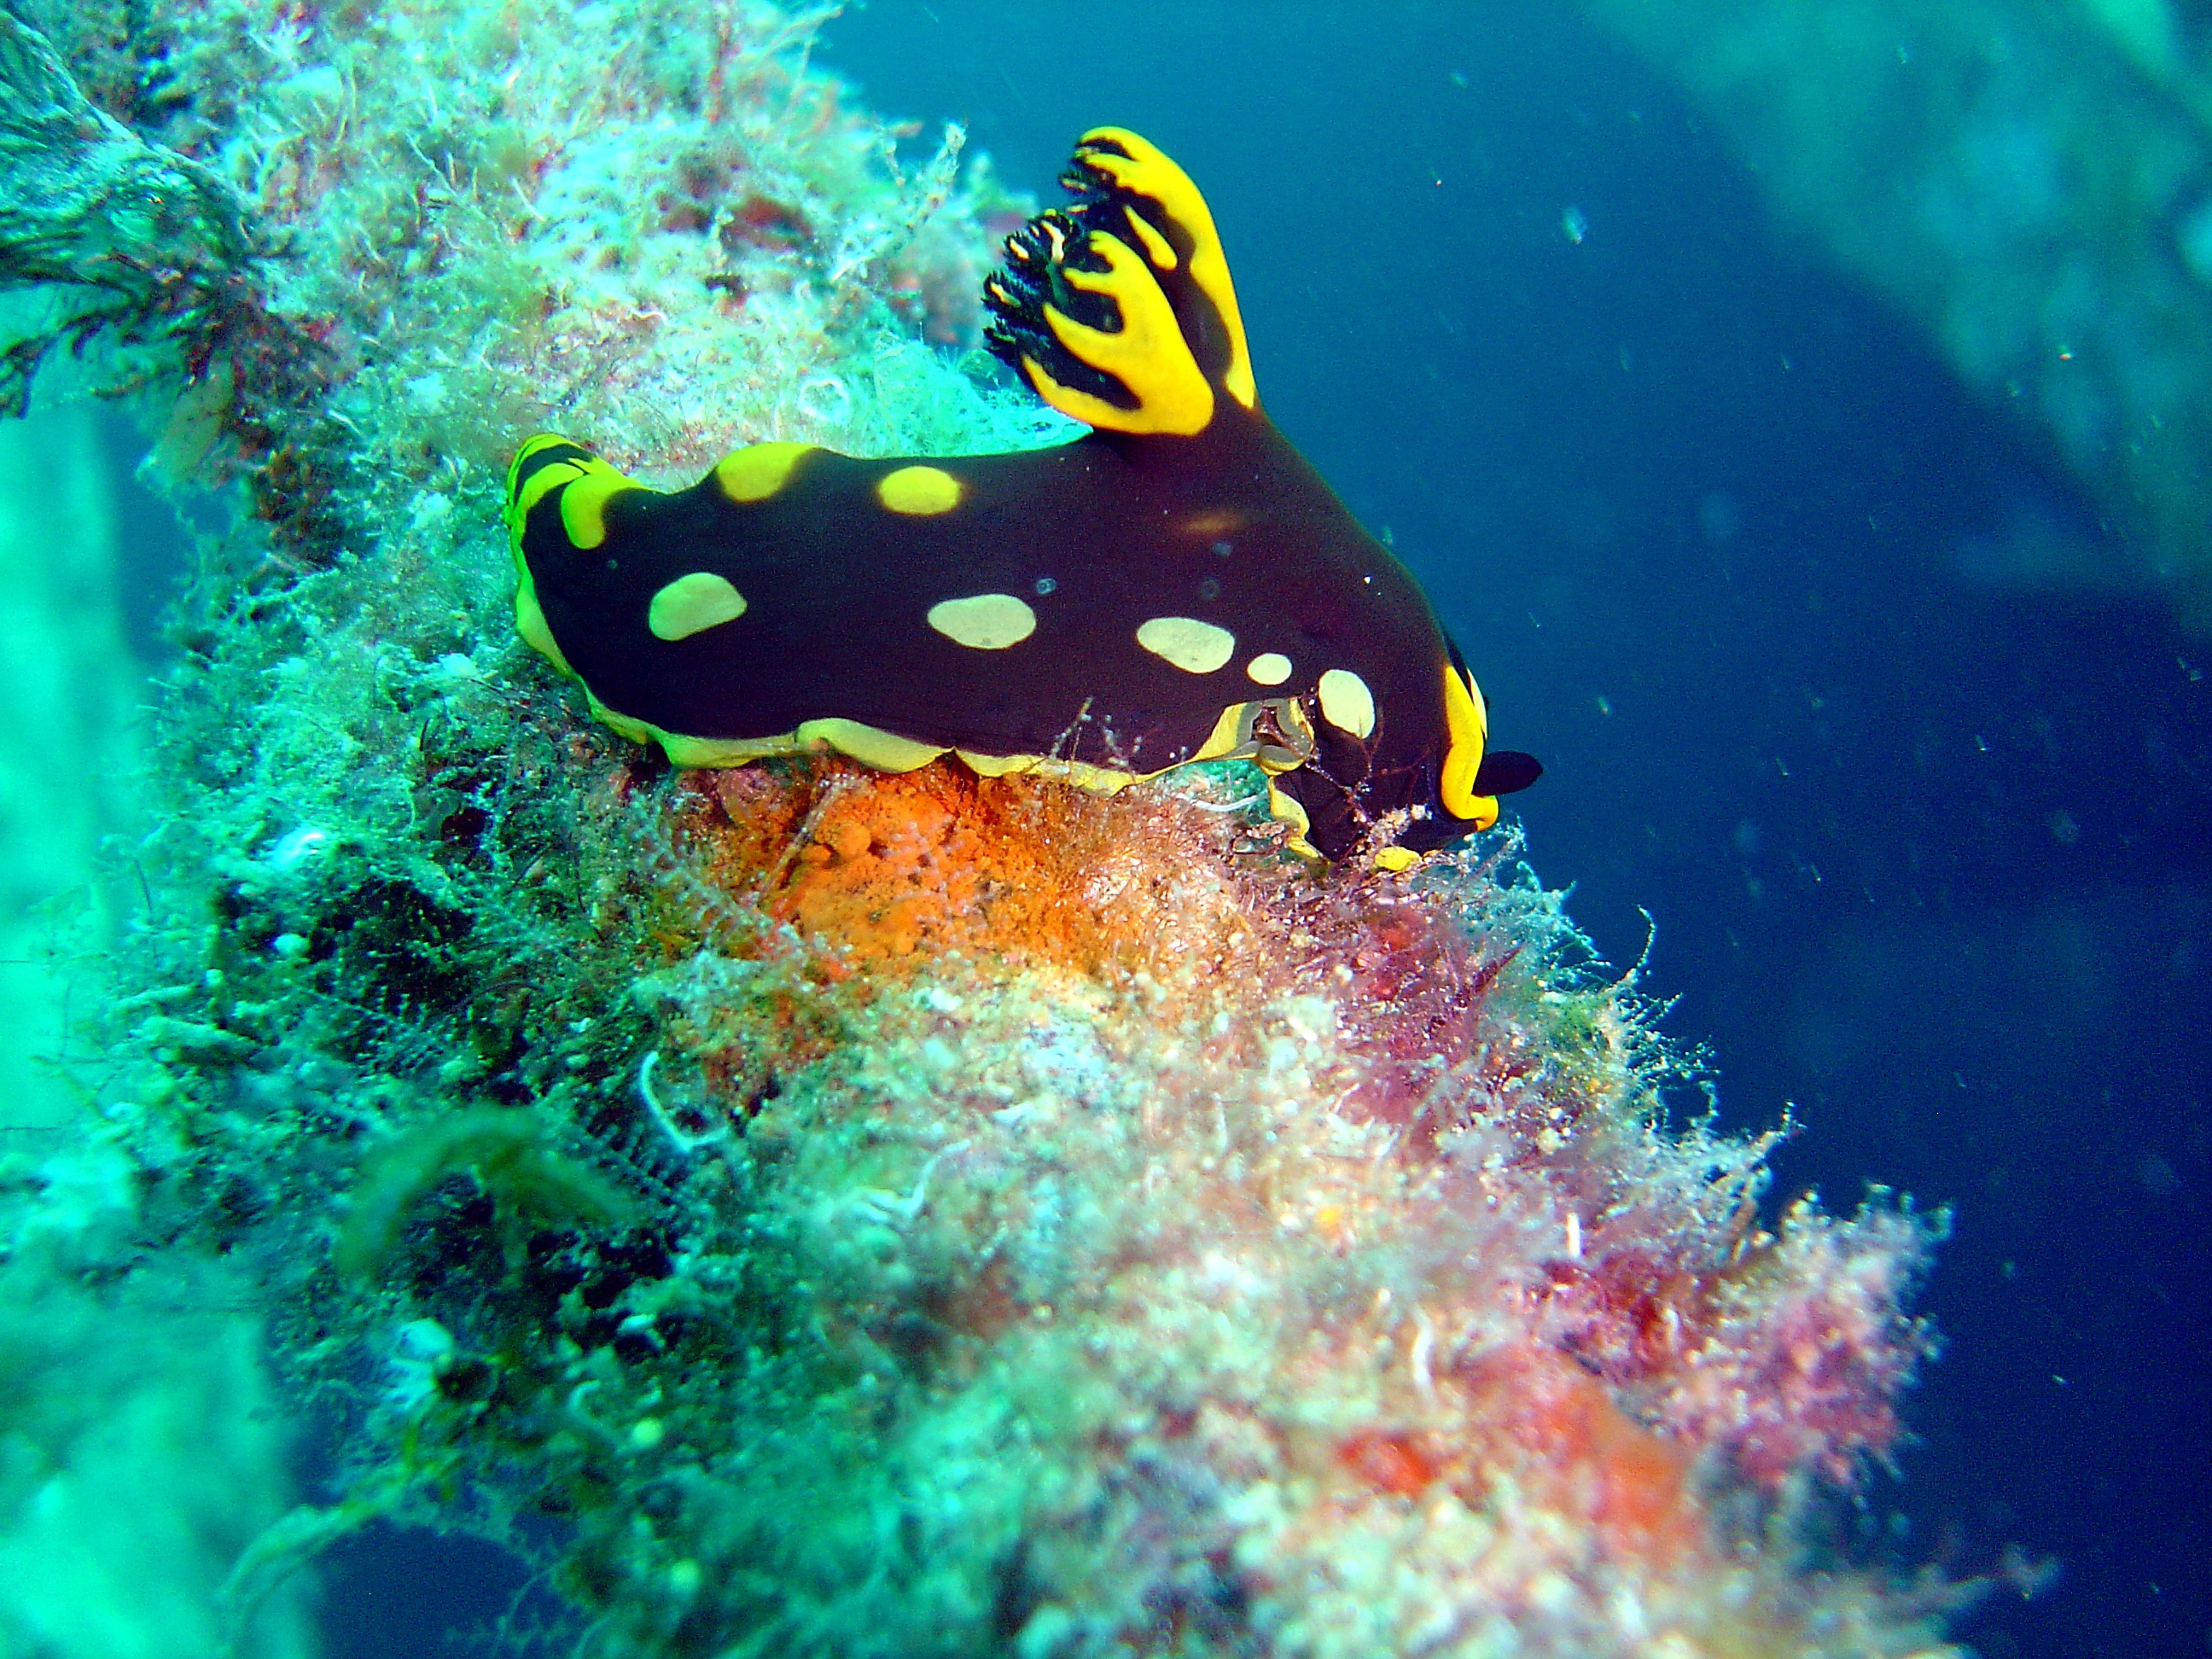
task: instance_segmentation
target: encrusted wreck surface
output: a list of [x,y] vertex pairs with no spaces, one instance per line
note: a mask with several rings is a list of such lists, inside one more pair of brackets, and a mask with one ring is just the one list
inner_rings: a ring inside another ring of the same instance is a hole
[[879,453],[993,447],[1036,428],[1023,404],[913,337],[962,337],[992,201],[887,170],[880,131],[802,66],[808,18],[628,0],[582,32],[567,7],[300,11],[232,3],[58,15],[52,50],[13,25],[14,75],[102,114],[46,127],[103,146],[124,192],[173,174],[236,208],[235,237],[168,268],[109,222],[97,187],[40,235],[110,246],[131,280],[52,302],[116,376],[174,388],[167,461],[242,477],[261,515],[208,545],[160,726],[167,810],[131,856],[147,903],[119,957],[98,1127],[135,1170],[136,1231],[176,1273],[220,1257],[264,1311],[276,1375],[343,1426],[349,1474],[246,1548],[228,1593],[238,1621],[321,1545],[374,1516],[476,1528],[541,1555],[598,1654],[1939,1654],[1942,1601],[1808,1553],[1808,1492],[1849,1486],[1899,1438],[1895,1397],[1930,1341],[1902,1307],[1934,1228],[1885,1201],[1841,1221],[1802,1203],[1760,1224],[1761,1143],[1669,1121],[1662,1096],[1682,1074],[1502,837],[1401,876],[1317,873],[1281,854],[1240,769],[1219,765],[1110,799],[943,764],[892,778],[815,759],[678,775],[589,723],[510,629],[497,460],[551,409],[635,472],[680,478],[742,440],[804,437]]
[[1838,263],[1918,325],[1954,372],[2074,475],[2117,533],[2094,550],[2065,550],[2054,537],[2027,537],[1991,574],[2027,586],[2157,586],[2198,633],[2212,628],[2212,540],[2203,504],[2212,459],[2212,40],[2201,9],[2173,0],[1975,0],[1930,8],[1911,0],[1583,0],[1593,17],[1646,57],[1717,124],[1786,219],[1812,233]]

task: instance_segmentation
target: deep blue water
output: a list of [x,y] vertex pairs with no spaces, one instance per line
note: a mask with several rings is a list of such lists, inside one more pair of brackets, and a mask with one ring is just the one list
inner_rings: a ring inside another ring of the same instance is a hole
[[[1949,1343],[1907,1405],[1918,1440],[1868,1498],[1867,1529],[1899,1517],[1893,1560],[1983,1571],[2008,1544],[2060,1562],[2057,1584],[2036,1601],[1993,1598],[1964,1632],[1988,1656],[2179,1656],[2212,1648],[2204,1470],[2212,1468],[2207,1187],[2212,1177],[2212,640],[2175,633],[2154,598],[1995,578],[2027,562],[2096,557],[2096,515],[2004,420],[1952,381],[1911,328],[1767,216],[1752,181],[1665,86],[1554,6],[1134,3],[1106,9],[975,0],[879,0],[831,25],[821,55],[889,113],[963,119],[1007,179],[1046,199],[1073,135],[1109,120],[1146,131],[1198,178],[1224,230],[1269,412],[1425,580],[1491,697],[1496,741],[1538,752],[1550,770],[1517,809],[1536,865],[1614,963],[1635,962],[1656,921],[1644,987],[1676,1002],[1667,1029],[1711,1049],[1729,1121],[1764,1127],[1792,1103],[1802,1130],[1778,1156],[1778,1197],[1812,1186],[1844,1209],[1874,1181],[1955,1209],[1956,1231],[1923,1298]],[[495,1551],[376,1533],[339,1551],[325,1602],[333,1659],[436,1649],[441,1631],[504,1607],[516,1577]]]
[[1679,1000],[1667,1029],[1711,1048],[1729,1121],[1760,1126],[1793,1101],[1803,1130],[1777,1158],[1780,1194],[1814,1186],[1843,1208],[1875,1181],[1955,1207],[1957,1227],[1923,1298],[1949,1340],[1908,1406],[1919,1440],[1869,1502],[1909,1522],[1898,1558],[1978,1571],[2012,1543],[2063,1568],[2041,1599],[1995,1598],[1966,1629],[1990,1656],[2182,1656],[2212,1646],[2208,1180],[2212,1180],[2212,640],[2174,632],[2155,598],[1992,576],[2098,555],[2097,518],[2017,430],[1953,381],[1912,328],[1768,215],[1752,181],[1671,90],[1560,7],[1151,1],[1100,9],[975,0],[876,0],[830,26],[823,53],[887,113],[963,119],[1007,179],[1046,198],[1074,134],[1103,121],[1133,126],[1168,149],[1206,188],[1231,256],[1262,396],[1274,418],[1425,580],[1492,701],[1494,740],[1538,752],[1551,769],[1517,808],[1536,864],[1615,963],[1634,963],[1656,919],[1646,988]]

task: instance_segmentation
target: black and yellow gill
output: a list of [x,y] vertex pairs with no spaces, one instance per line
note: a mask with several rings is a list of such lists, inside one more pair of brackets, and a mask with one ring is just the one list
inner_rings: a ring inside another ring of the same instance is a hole
[[1495,821],[1498,794],[1527,786],[1540,769],[1526,755],[1487,752],[1484,699],[1411,574],[1358,524],[1260,410],[1229,272],[1205,201],[1177,165],[1135,133],[1104,127],[1084,135],[1063,181],[1076,200],[1039,216],[1007,240],[1004,266],[986,283],[990,344],[1051,404],[1094,429],[1060,447],[1010,454],[866,460],[792,442],[738,450],[687,491],[642,489],[581,444],[545,434],[528,440],[509,469],[507,516],[520,574],[518,624],[526,641],[582,684],[597,717],[683,766],[720,766],[823,745],[885,770],[908,770],[951,751],[984,775],[1040,771],[1108,790],[1199,759],[1249,756],[1268,774],[1270,808],[1301,854],[1338,860],[1370,840],[1376,861],[1391,869]]

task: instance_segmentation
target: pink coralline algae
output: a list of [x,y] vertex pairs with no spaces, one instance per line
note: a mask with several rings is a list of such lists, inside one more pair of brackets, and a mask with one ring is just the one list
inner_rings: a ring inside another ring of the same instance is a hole
[[1656,1405],[1663,1420],[1694,1443],[1723,1446],[1744,1475],[1772,1490],[1799,1471],[1815,1470],[1843,1487],[1851,1485],[1863,1455],[1883,1455],[1899,1438],[1896,1399],[1918,1359],[1934,1350],[1934,1339],[1923,1322],[1905,1322],[1899,1306],[1929,1242],[1928,1228],[1904,1212],[1870,1206],[1849,1223],[1838,1223],[1802,1200],[1784,1213],[1778,1238],[1765,1239],[1721,1288],[1710,1330],[1676,1367],[1661,1373]]

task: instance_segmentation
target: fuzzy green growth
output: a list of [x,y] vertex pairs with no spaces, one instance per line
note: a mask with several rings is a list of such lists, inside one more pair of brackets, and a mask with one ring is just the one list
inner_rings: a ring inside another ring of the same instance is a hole
[[366,1160],[348,1200],[331,1253],[331,1264],[341,1274],[365,1279],[387,1264],[414,1207],[447,1179],[464,1176],[491,1200],[495,1233],[510,1272],[520,1271],[532,1233],[549,1230],[613,1230],[638,1219],[642,1208],[637,1200],[589,1164],[546,1145],[559,1126],[529,1110],[485,1106],[405,1130]]

